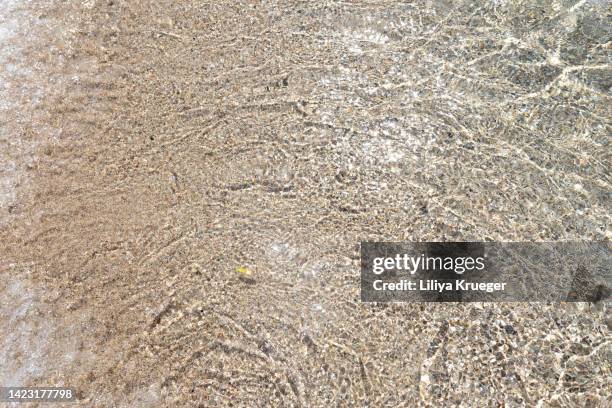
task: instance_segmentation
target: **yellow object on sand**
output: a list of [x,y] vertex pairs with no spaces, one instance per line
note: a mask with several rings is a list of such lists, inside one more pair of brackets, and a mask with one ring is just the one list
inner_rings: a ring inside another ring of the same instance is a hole
[[236,272],[237,272],[245,276],[249,277],[253,274],[251,270],[245,267],[241,266],[236,268]]

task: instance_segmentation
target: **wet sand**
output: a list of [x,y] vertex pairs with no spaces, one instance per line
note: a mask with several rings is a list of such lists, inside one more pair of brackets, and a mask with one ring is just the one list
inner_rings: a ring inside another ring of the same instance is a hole
[[610,318],[606,305],[525,303],[364,305],[359,302],[359,241],[561,241],[610,239],[609,133],[610,129],[609,6],[599,1],[454,2],[342,1],[193,2],[111,1],[22,2],[2,1],[1,24],[0,205],[0,385],[73,386],[79,391],[79,406],[538,406],[603,406],[610,397]]

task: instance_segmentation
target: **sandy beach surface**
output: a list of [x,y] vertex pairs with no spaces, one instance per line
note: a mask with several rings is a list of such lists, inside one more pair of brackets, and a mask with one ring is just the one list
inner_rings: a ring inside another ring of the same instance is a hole
[[611,401],[610,314],[605,303],[362,304],[359,295],[359,242],[364,241],[610,241],[610,4],[604,0],[496,1],[292,0],[254,1],[0,0],[0,386],[69,386],[77,389],[78,402],[66,406],[101,407],[357,407],[406,406],[603,407]]

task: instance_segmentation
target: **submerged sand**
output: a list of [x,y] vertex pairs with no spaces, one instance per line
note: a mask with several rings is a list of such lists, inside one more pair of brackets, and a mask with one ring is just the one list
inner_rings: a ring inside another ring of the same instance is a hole
[[603,1],[318,1],[9,1],[1,1],[0,119],[0,385],[73,386],[79,391],[79,406],[509,406],[604,406],[610,399],[610,315],[605,305],[524,303],[366,305],[359,302],[359,241],[561,241],[610,239],[610,7]]

